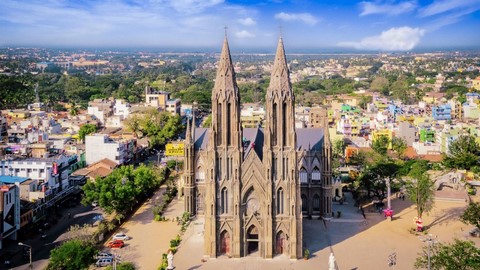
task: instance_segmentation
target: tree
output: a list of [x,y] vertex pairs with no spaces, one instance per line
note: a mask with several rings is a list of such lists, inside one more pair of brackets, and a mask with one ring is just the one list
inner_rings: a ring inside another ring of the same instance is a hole
[[372,149],[378,154],[382,156],[386,156],[388,148],[388,146],[390,142],[387,136],[378,136],[372,143]]
[[141,129],[140,127],[141,117],[137,114],[133,114],[123,122],[126,129],[132,132],[136,138],[140,137],[138,133]]
[[202,126],[202,127],[206,128],[210,128],[212,123],[212,116],[211,114],[203,121]]
[[374,91],[383,92],[387,89],[389,85],[389,80],[384,77],[376,77],[372,82],[370,88]]
[[372,102],[373,98],[372,96],[366,95],[362,95],[360,100],[358,104],[360,108],[364,109],[365,110],[367,109],[367,105]]
[[403,76],[399,76],[395,82],[391,85],[391,89],[392,95],[395,99],[399,99],[400,100],[404,103],[408,103],[410,98],[409,91],[409,85],[407,79]]
[[472,167],[478,165],[480,152],[480,146],[476,141],[474,136],[468,135],[461,135],[449,145],[449,154],[444,156],[444,165],[449,168],[464,169],[468,170]]
[[414,266],[416,269],[428,267],[428,257],[430,257],[431,270],[456,270],[460,269],[465,270],[473,270],[480,269],[480,249],[476,247],[474,242],[455,239],[452,244],[447,244],[439,243],[429,247],[427,246],[422,249],[422,251],[416,259]]
[[474,226],[479,229],[480,229],[480,203],[476,202],[470,202],[470,203],[461,217],[460,216],[462,222],[466,224],[470,224]]
[[405,152],[407,148],[407,144],[404,138],[394,137],[392,140],[392,150],[396,153],[398,158],[401,159],[404,155]]
[[93,124],[86,124],[82,126],[81,125],[78,135],[79,135],[79,139],[83,142],[85,141],[85,137],[88,135],[93,133],[97,131],[97,126]]
[[408,198],[416,205],[417,209],[417,217],[422,218],[423,213],[428,212],[432,209],[434,201],[435,191],[435,182],[431,180],[426,172],[420,173],[420,171],[416,171],[410,174],[410,179],[409,177],[406,184],[407,194]]
[[98,251],[92,243],[84,242],[80,240],[69,240],[51,251],[50,259],[48,265],[47,270],[57,270],[55,269],[71,270],[88,269],[90,265],[94,262],[94,256]]
[[99,178],[94,182],[88,182],[82,187],[85,195],[82,201],[83,205],[89,205],[94,201],[98,202],[99,206],[104,209],[106,213],[110,214],[115,212],[120,219],[129,211],[131,210],[136,203],[152,194],[155,189],[159,186],[161,179],[159,175],[155,172],[153,168],[142,165],[135,169],[131,165],[117,168],[109,175],[103,178]]
[[[134,264],[130,262],[122,262],[116,266],[116,270],[135,270],[136,268]],[[114,268],[111,266],[109,266],[105,269],[107,270],[111,270]]]
[[387,181],[391,182],[397,175],[399,167],[397,164],[389,161],[380,161],[366,168],[360,175],[357,179],[355,185],[361,190],[367,191],[367,196],[371,199],[372,194],[380,200],[386,199]]

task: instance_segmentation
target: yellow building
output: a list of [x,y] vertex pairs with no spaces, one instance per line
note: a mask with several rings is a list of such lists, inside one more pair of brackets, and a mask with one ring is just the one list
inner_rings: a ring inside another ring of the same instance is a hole
[[392,144],[391,142],[393,138],[393,133],[392,131],[387,129],[382,129],[384,130],[376,130],[372,132],[372,142],[377,140],[378,139],[383,136],[387,137],[389,141],[388,149],[392,149]]
[[8,116],[12,117],[13,118],[26,119],[31,116],[31,113],[27,111],[19,110],[12,110],[8,112]]
[[477,90],[480,90],[480,76],[472,80],[472,87]]
[[241,124],[243,128],[255,128],[263,126],[263,117],[259,115],[253,115],[251,116],[241,116],[240,118]]

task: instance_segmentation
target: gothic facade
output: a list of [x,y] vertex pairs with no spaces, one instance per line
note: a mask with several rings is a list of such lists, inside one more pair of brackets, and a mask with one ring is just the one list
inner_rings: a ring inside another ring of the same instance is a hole
[[[279,255],[285,255],[293,259],[302,257],[303,249],[302,218],[328,216],[331,212],[331,146],[327,128],[295,129],[295,100],[292,88],[282,39],[279,40],[270,81],[265,100],[266,114],[264,128],[248,128],[242,129],[240,121],[240,97],[230,53],[227,38],[225,37],[212,94],[212,128],[197,128],[188,121],[185,145],[184,184],[185,210],[195,215],[204,217],[204,250],[206,256],[213,257],[228,255],[233,257],[254,256],[269,258]],[[327,126],[326,109],[323,128]]]

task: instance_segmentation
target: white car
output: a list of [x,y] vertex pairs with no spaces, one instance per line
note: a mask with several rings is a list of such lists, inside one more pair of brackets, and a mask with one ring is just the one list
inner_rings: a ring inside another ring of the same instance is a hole
[[99,267],[108,266],[113,264],[113,258],[101,258],[103,259],[98,259],[96,263],[95,262],[95,266]]
[[129,240],[130,238],[129,236],[123,233],[118,233],[113,236],[113,240],[121,240],[126,241],[124,240]]
[[112,258],[114,257],[114,255],[110,253],[105,252],[101,252],[96,255],[96,259]]

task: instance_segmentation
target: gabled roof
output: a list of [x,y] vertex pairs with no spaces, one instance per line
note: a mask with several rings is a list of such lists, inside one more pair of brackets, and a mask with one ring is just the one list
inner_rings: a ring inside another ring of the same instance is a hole
[[248,153],[252,150],[254,150],[261,161],[263,158],[263,150],[264,136],[263,129],[261,128],[246,128],[244,129],[243,130],[243,135],[242,142],[244,138],[244,140],[249,142],[244,153],[244,157],[247,157]]
[[314,150],[319,151],[323,148],[324,130],[323,128],[301,128],[296,130],[297,143],[296,148],[298,150]]
[[202,150],[206,150],[207,148],[208,143],[209,139],[208,128],[194,128],[194,147],[195,151]]

